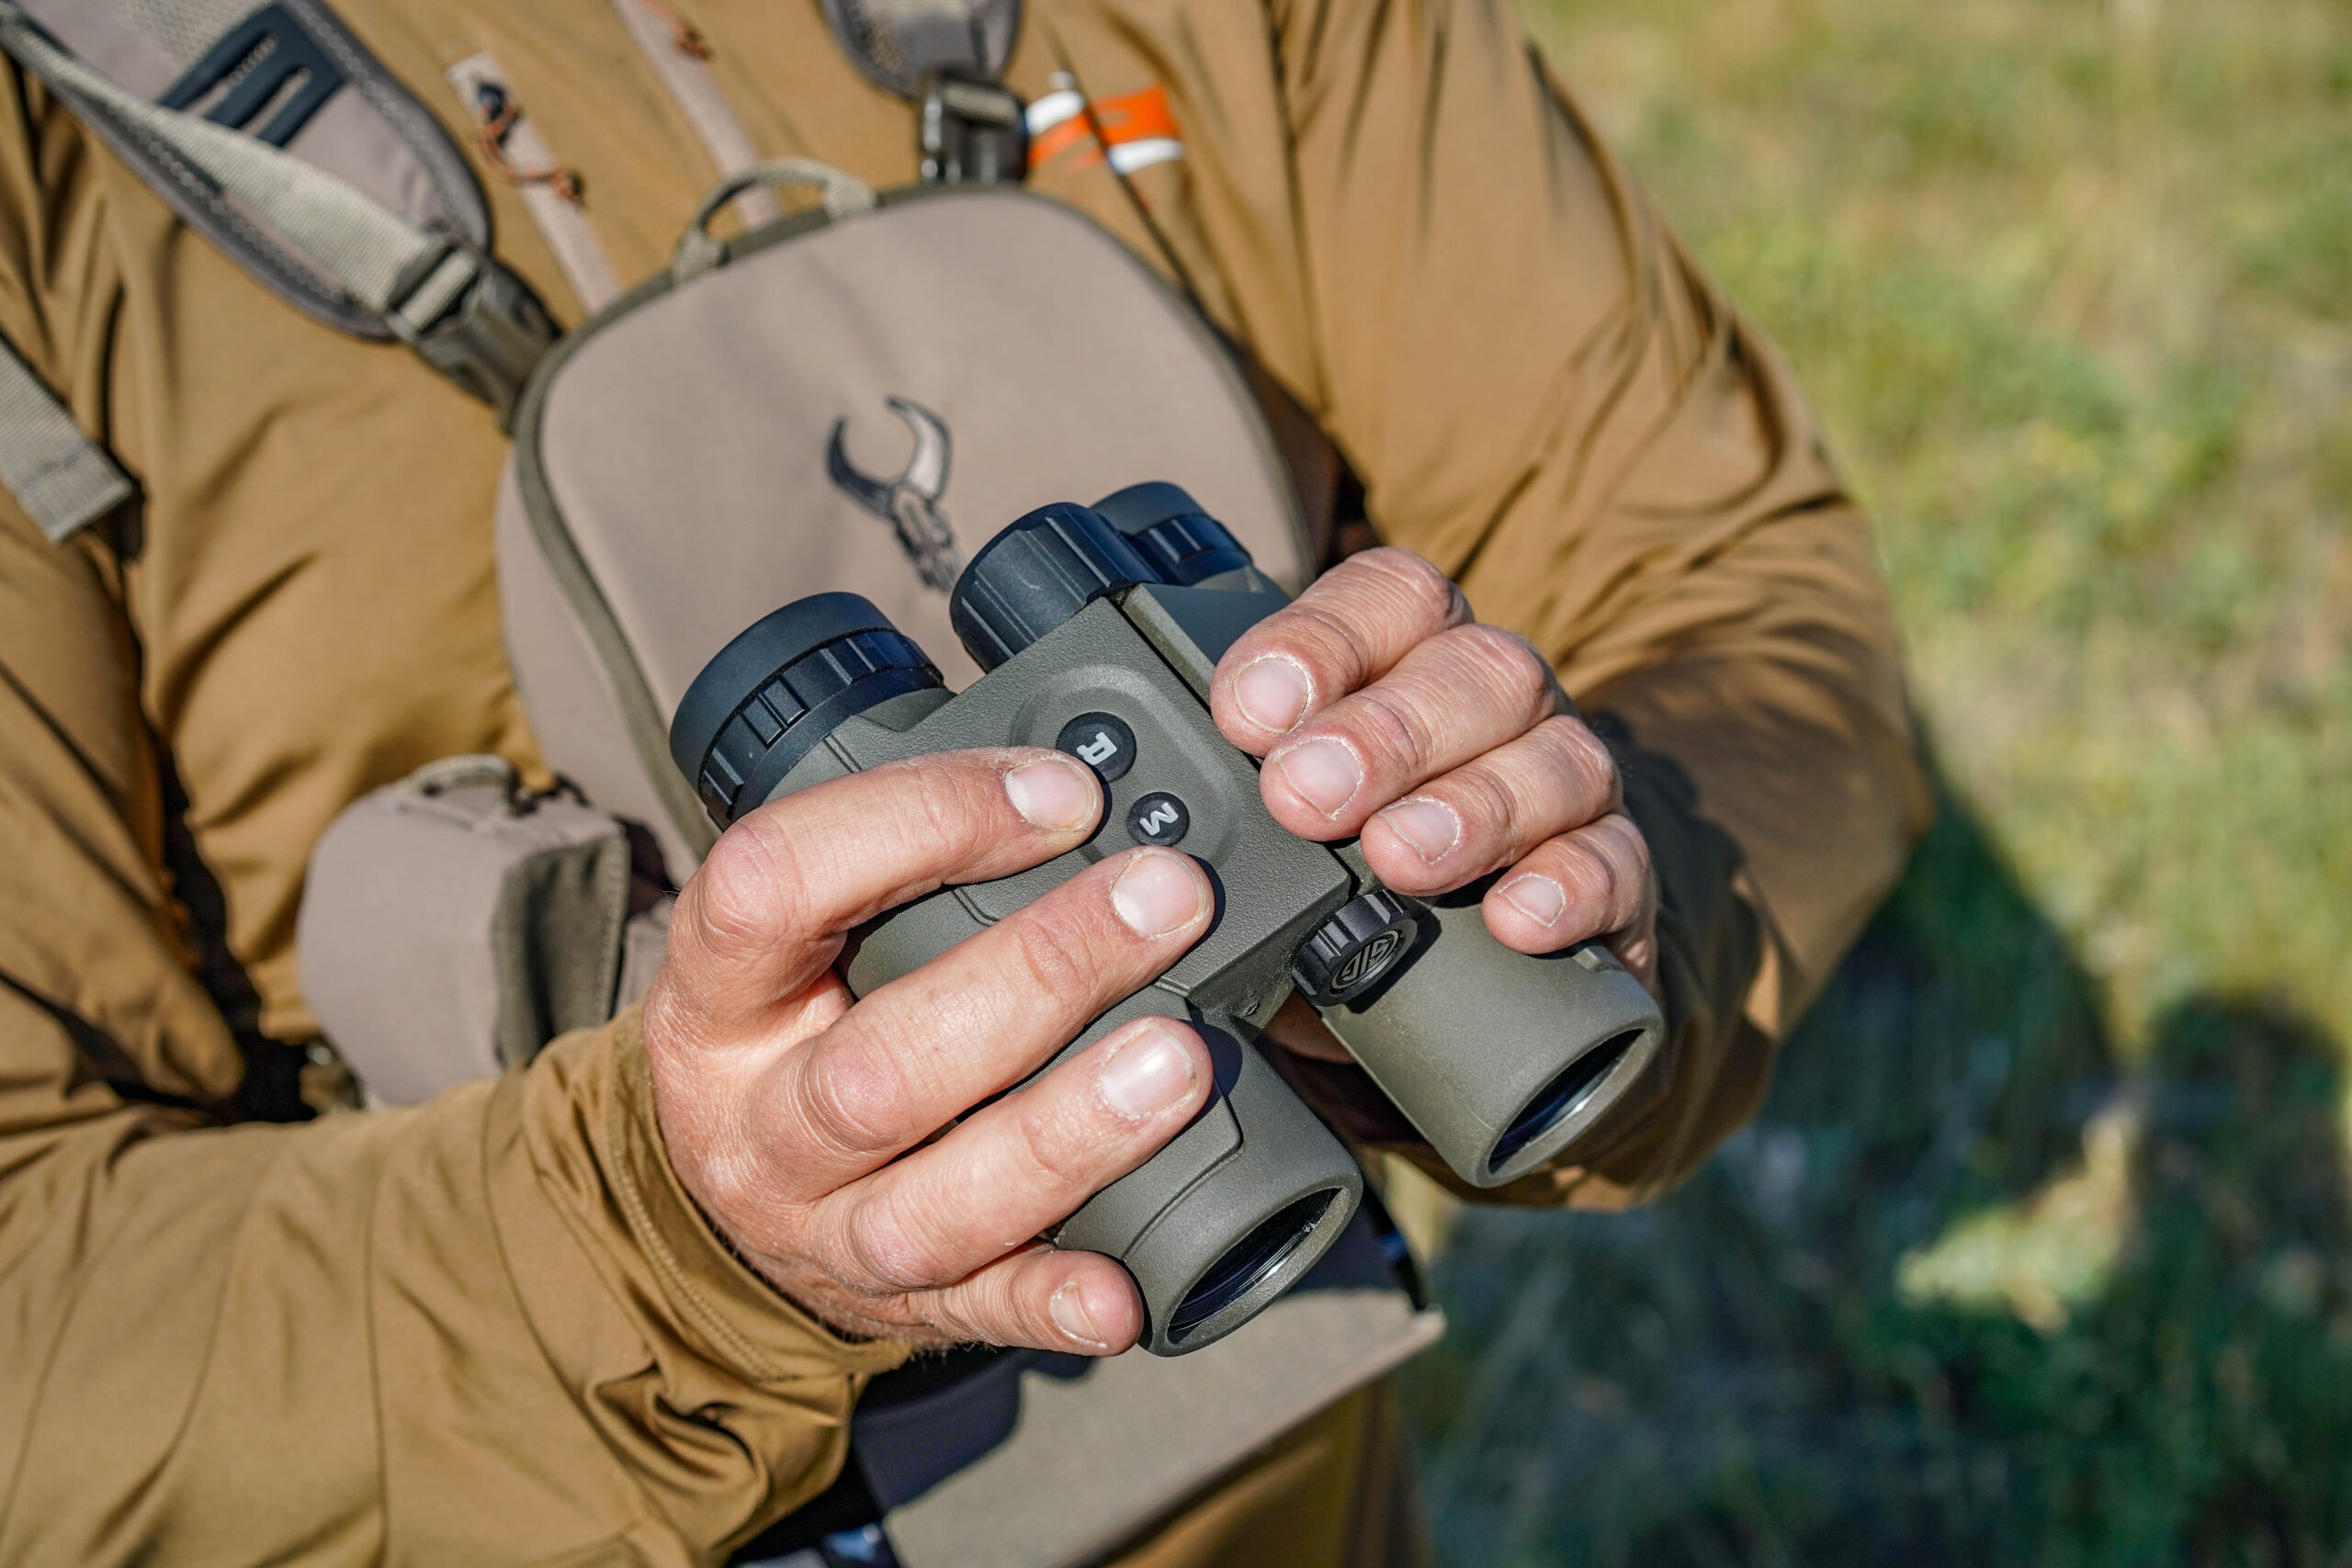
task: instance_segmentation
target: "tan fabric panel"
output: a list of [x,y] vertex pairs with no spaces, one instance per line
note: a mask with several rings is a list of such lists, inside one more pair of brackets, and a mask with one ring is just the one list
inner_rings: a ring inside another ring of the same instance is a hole
[[418,1105],[447,1089],[525,1063],[554,1033],[603,1022],[613,1011],[629,894],[630,850],[618,822],[571,799],[516,796],[508,779],[431,789],[415,779],[369,793],[332,822],[311,856],[298,929],[305,993],[336,1052],[359,1079],[372,1106]]
[[[941,195],[854,217],[760,250],[612,319],[552,367],[535,431],[516,450],[552,499],[553,516],[537,522],[567,532],[637,658],[662,728],[694,674],[735,634],[780,604],[817,591],[858,592],[885,610],[959,688],[979,674],[949,628],[946,594],[923,584],[888,521],[867,511],[827,476],[827,455],[837,421],[851,461],[879,480],[903,472],[913,440],[886,399],[908,399],[942,421],[951,444],[942,508],[967,558],[1009,521],[1049,501],[1089,501],[1146,477],[1180,482],[1233,530],[1270,575],[1298,585],[1306,553],[1286,477],[1240,375],[1160,284],[1108,237],[1067,209],[1015,192]],[[509,648],[552,763],[602,801],[636,798],[638,755],[609,750],[610,719],[580,707],[605,688],[571,669],[573,637],[513,637]],[[512,622],[535,625],[541,609],[537,561],[514,566],[515,588],[532,600]],[[656,818],[681,875],[692,866],[670,823]],[[511,545],[528,534],[510,519],[502,531]]]

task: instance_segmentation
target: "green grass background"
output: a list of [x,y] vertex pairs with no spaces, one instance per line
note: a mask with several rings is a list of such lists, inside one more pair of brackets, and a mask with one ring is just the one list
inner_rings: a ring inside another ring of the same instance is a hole
[[2352,1563],[2352,1215],[2345,1197],[2346,1043],[2352,1028],[2352,6],[2340,0],[1527,0],[1544,48],[1718,279],[1797,365],[1878,527],[1947,809],[1902,886],[1787,1051],[1765,1114],[1680,1195],[1635,1215],[1453,1214],[1437,1277],[1455,1333],[1407,1378],[1442,1551],[1451,1565],[1696,1562]]

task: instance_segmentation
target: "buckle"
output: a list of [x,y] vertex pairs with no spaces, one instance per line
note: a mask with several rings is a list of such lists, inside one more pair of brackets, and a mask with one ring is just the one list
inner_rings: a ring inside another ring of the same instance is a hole
[[503,430],[509,429],[524,386],[532,370],[561,333],[537,297],[520,277],[466,240],[453,238],[413,265],[396,288],[383,315],[387,325],[427,363],[463,389],[491,405]]
[[922,179],[938,185],[1019,183],[1026,174],[1028,139],[1022,100],[999,83],[942,71],[926,77],[921,100],[918,133]]
[[226,88],[204,117],[231,130],[246,130],[268,110],[269,118],[251,133],[259,141],[283,149],[346,81],[322,44],[282,5],[271,4],[254,11],[224,36],[162,95],[158,107],[186,112],[218,88]]

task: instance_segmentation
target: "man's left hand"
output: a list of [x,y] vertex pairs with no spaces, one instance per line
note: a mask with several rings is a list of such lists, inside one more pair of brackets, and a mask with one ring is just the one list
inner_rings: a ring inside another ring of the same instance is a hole
[[1359,835],[1364,857],[1385,886],[1407,895],[1434,896],[1502,870],[1482,901],[1485,922],[1497,940],[1523,953],[1549,953],[1597,936],[1655,990],[1657,885],[1644,835],[1623,810],[1621,783],[1612,755],[1578,716],[1545,660],[1521,637],[1474,620],[1464,597],[1436,566],[1404,549],[1384,547],[1351,557],[1239,639],[1221,660],[1212,686],[1212,714],[1230,742],[1264,759],[1261,794],[1272,816],[1293,833],[1321,841]]

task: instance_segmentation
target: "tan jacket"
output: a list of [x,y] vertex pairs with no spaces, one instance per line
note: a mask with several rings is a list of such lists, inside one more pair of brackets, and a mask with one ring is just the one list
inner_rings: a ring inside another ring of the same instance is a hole
[[[501,649],[487,520],[504,445],[491,417],[400,348],[348,340],[296,314],[180,225],[43,91],[0,75],[0,328],[142,483],[136,526],[53,547],[0,499],[0,1562],[707,1562],[828,1483],[861,1380],[900,1352],[829,1335],[732,1261],[667,1172],[628,1024],[564,1039],[531,1068],[406,1111],[223,1126],[248,1036],[301,1043],[315,1032],[296,984],[293,922],[310,845],[345,803],[439,755],[490,750],[538,767]],[[1779,1034],[1888,886],[1923,815],[1889,613],[1867,539],[1783,367],[1709,288],[1537,62],[1503,0],[1035,0],[1009,79],[1028,98],[1066,71],[1095,99],[1161,86],[1186,153],[1122,178],[1082,141],[1043,161],[1033,187],[1082,209],[1186,287],[1344,454],[1378,532],[1455,573],[1481,615],[1532,637],[1584,705],[1621,716],[1641,747],[1632,793],[1665,875],[1664,978],[1677,1028],[1660,1088],[1595,1168],[1534,1179],[1514,1196],[1623,1203],[1682,1176],[1754,1108]],[[605,0],[337,0],[339,14],[469,142],[447,66],[488,49],[565,166],[624,282],[657,267],[714,170]],[[763,155],[813,155],[887,186],[913,177],[912,111],[856,76],[809,0],[678,0],[712,47],[711,67]],[[1362,1443],[1327,1426],[1161,1534],[1153,1561],[1336,1561],[1349,1529],[1307,1498],[1363,1490]],[[486,172],[502,254],[569,320],[578,310],[512,188]],[[1342,1067],[1314,1080],[1334,1116],[1365,1139],[1405,1138]]]

